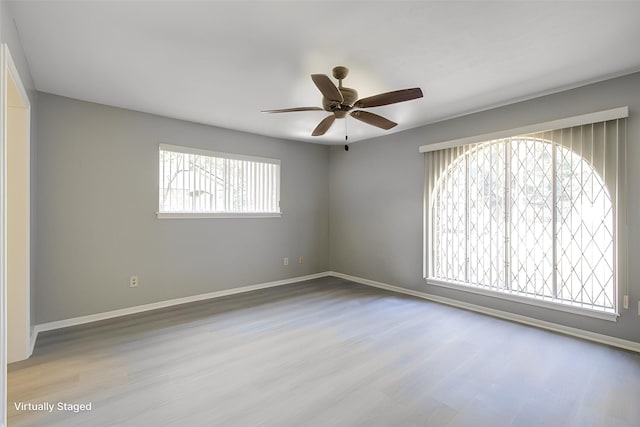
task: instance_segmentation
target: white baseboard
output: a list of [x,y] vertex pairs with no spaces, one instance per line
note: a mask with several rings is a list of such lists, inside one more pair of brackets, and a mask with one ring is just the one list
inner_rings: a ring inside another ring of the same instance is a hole
[[188,303],[248,292],[261,289],[275,287],[314,279],[328,276],[328,271],[314,274],[276,281],[258,284],[201,294],[147,304],[94,314],[45,323],[36,325],[33,329],[31,340],[32,347],[31,352],[32,354],[38,334],[42,332],[104,320],[148,311]]
[[532,326],[575,337],[640,353],[640,343],[609,336],[541,320],[464,302],[448,298],[408,289],[341,273],[330,271],[328,275],[335,277],[370,286],[417,297],[435,302],[468,310],[515,322]]
[[182,304],[248,292],[255,290],[279,286],[330,276],[390,291],[413,296],[431,301],[488,315],[591,341],[633,351],[640,353],[640,343],[578,329],[507,312],[434,295],[345,274],[332,271],[328,271],[310,275],[219,291],[153,303],[132,307],[36,325],[33,329],[31,337],[31,354],[35,345],[38,334],[42,332],[114,318]]

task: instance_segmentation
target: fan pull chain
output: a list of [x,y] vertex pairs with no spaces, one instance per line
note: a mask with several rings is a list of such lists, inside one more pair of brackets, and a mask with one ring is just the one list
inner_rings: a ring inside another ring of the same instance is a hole
[[347,119],[346,115],[344,119],[345,125],[345,144],[344,148],[346,152],[347,151],[349,150],[348,143],[348,136],[347,123]]
[[348,139],[347,122],[347,118],[346,116],[344,121],[345,123],[345,141],[349,140]]

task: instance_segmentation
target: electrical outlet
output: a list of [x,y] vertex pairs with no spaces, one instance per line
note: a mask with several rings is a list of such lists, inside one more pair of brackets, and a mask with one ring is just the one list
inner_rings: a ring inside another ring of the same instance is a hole
[[299,264],[303,264],[304,262],[304,257],[302,256],[300,256],[298,262],[299,260]]
[[283,261],[283,264],[286,266],[290,265],[289,264],[289,258],[285,257]]
[[130,288],[139,286],[138,285],[138,276],[137,276],[133,275],[135,276],[130,276],[130,280],[129,285]]
[[629,307],[629,299],[628,295],[624,295],[623,298],[623,307],[624,309],[628,309]]

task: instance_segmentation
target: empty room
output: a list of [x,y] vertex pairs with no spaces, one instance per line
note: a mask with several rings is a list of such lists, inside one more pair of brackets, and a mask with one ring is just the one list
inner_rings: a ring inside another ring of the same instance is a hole
[[640,1],[133,1],[0,1],[0,427],[134,426],[640,426],[640,80]]

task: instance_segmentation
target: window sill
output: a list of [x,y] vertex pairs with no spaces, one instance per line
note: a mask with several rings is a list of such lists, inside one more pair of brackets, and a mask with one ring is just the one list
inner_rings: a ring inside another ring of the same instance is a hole
[[156,214],[158,219],[191,219],[214,218],[280,218],[283,214],[274,212],[266,213],[250,212],[252,213],[197,213],[157,212]]
[[619,314],[615,312],[611,312],[597,311],[567,303],[555,302],[550,299],[541,297],[538,298],[516,295],[506,291],[491,290],[478,287],[470,286],[429,278],[425,278],[426,283],[428,284],[462,291],[501,299],[565,312],[609,321],[616,322]]

